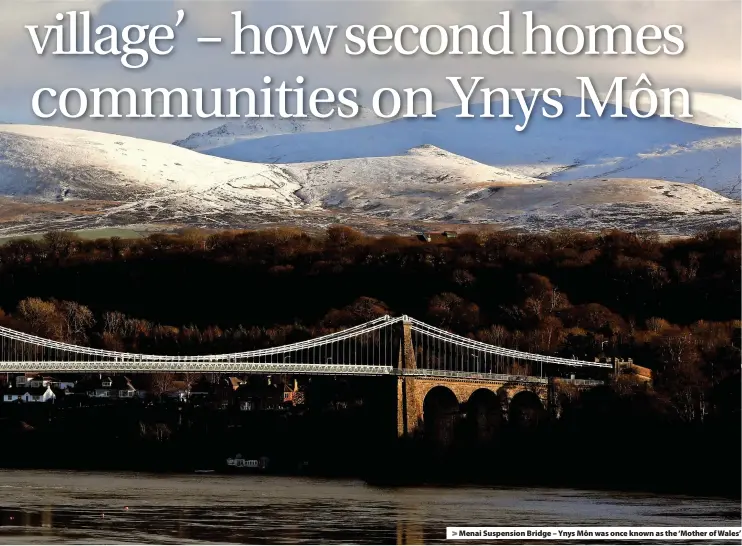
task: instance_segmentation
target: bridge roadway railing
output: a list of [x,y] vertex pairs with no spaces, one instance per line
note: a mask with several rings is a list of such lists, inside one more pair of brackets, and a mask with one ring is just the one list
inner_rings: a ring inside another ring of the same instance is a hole
[[547,384],[550,379],[543,377],[488,373],[475,373],[464,371],[453,371],[433,369],[413,369],[411,370],[395,370],[395,374],[410,377],[424,377],[445,378],[465,380],[480,380],[493,381],[507,383],[526,383]]
[[555,378],[491,373],[475,373],[464,371],[451,371],[431,369],[423,369],[403,370],[395,369],[393,374],[409,377],[420,377],[445,378],[474,381],[478,380],[507,383],[530,384],[539,384],[543,385],[548,384],[553,381],[583,386],[595,386],[604,384],[605,381],[589,379],[576,379],[556,377]]
[[161,372],[196,372],[274,374],[335,375],[382,376],[391,374],[393,368],[389,366],[348,364],[339,363],[331,364],[301,363],[277,363],[251,362],[167,361],[162,360],[152,361],[145,360],[135,361],[128,360],[106,361],[66,360],[62,361],[0,361],[0,372],[16,373],[35,372],[76,372],[105,373],[128,372],[154,373]]
[[243,362],[220,363],[214,362],[191,362],[186,365],[182,362],[150,361],[133,362],[129,361],[109,362],[71,361],[16,361],[4,362],[0,361],[0,372],[100,372],[104,373],[125,372],[186,372],[261,373],[320,375],[392,376],[400,376],[420,378],[432,378],[524,384],[535,384],[546,385],[554,379],[560,382],[584,386],[602,385],[604,381],[585,379],[552,378],[532,376],[425,369],[404,370],[389,366],[347,364],[279,363]]
[[558,383],[567,383],[576,385],[581,386],[595,386],[604,385],[605,381],[600,380],[586,379],[557,378],[556,378],[555,378]]

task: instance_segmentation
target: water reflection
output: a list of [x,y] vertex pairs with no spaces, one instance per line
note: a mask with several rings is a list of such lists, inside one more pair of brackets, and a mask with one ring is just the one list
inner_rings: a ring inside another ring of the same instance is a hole
[[400,496],[395,510],[396,518],[396,544],[405,545],[426,544],[424,530],[425,513],[419,502],[417,502],[412,498],[405,496]]
[[96,543],[287,543],[426,544],[445,541],[446,526],[482,525],[493,526],[612,525],[681,526],[740,525],[740,507],[735,501],[664,496],[616,494],[563,490],[467,488],[413,488],[395,489],[373,488],[356,481],[333,481],[252,476],[155,476],[151,475],[0,471],[0,542],[25,543],[81,542]]

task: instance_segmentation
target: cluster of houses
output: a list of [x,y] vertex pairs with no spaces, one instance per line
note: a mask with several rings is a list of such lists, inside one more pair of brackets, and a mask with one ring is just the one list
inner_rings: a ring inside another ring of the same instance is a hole
[[[271,410],[294,406],[304,405],[306,401],[306,393],[295,378],[292,382],[273,382],[269,375],[265,384],[255,381],[239,381],[234,387],[234,397],[241,411]],[[229,398],[222,399],[222,404],[229,404]]]
[[12,375],[6,374],[4,381],[0,382],[0,390],[3,402],[55,402],[59,399],[74,395],[81,397],[119,399],[139,397],[142,393],[135,388],[126,376],[100,376],[96,379],[87,379],[81,380],[71,377],[58,377],[35,374]]
[[2,402],[52,402],[65,391],[72,389],[75,385],[74,381],[67,381],[57,380],[49,376],[33,375],[26,374],[13,377],[6,375],[5,384],[2,389]]
[[270,376],[232,377],[221,377],[209,380],[205,376],[192,383],[181,380],[171,380],[156,393],[151,389],[138,388],[130,377],[123,375],[71,376],[59,377],[36,374],[6,375],[0,381],[0,391],[3,403],[53,403],[63,400],[97,399],[110,400],[121,400],[161,398],[183,402],[208,403],[221,408],[238,407],[241,411],[275,410],[304,405],[306,397],[306,389],[295,380],[283,378],[276,380]]

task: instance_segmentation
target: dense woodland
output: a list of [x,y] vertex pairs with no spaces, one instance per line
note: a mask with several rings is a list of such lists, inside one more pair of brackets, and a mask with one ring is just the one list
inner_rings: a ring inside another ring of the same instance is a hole
[[[654,372],[651,386],[622,376],[609,385],[560,399],[561,414],[540,421],[535,429],[521,430],[509,423],[488,446],[467,444],[466,422],[456,435],[464,440],[442,459],[418,444],[380,458],[393,466],[372,469],[365,461],[380,449],[381,411],[366,406],[359,415],[334,416],[310,407],[302,418],[263,417],[241,429],[254,446],[262,429],[263,447],[284,454],[276,438],[291,439],[293,455],[328,468],[378,473],[383,481],[399,471],[398,460],[415,460],[420,471],[439,480],[452,469],[472,475],[450,475],[451,480],[524,482],[573,486],[647,487],[738,495],[740,474],[740,232],[716,231],[681,240],[661,241],[656,235],[618,232],[588,234],[565,231],[544,235],[503,232],[462,233],[455,239],[427,242],[411,237],[369,237],[345,227],[332,227],[319,236],[288,229],[208,234],[194,231],[129,240],[115,238],[86,241],[65,233],[49,233],[40,241],[16,241],[0,246],[0,324],[54,339],[109,349],[168,354],[216,353],[245,350],[298,341],[354,325],[383,314],[408,315],[482,341],[533,352],[586,359],[602,355],[630,358]],[[16,460],[0,464],[76,465],[117,464],[106,453],[130,453],[137,444],[141,461],[170,468],[174,452],[216,457],[225,454],[203,446],[237,447],[217,414],[187,417],[179,411],[170,414],[172,438],[144,438],[138,429],[162,425],[163,418],[140,415],[141,408],[105,416],[108,440],[86,428],[105,414],[94,408],[84,415],[38,419],[38,445],[71,445],[69,453],[57,451],[35,464],[33,454],[48,453],[32,447],[22,425],[14,439]]]
[[346,227],[334,226],[317,236],[291,228],[209,234],[190,230],[176,235],[156,234],[143,239],[82,240],[69,233],[49,233],[40,241],[18,240],[0,247],[0,324],[57,340],[117,350],[174,354],[220,353],[264,347],[305,339],[362,322],[383,314],[406,314],[482,341],[531,352],[589,359],[603,354],[628,358],[654,371],[654,393],[675,417],[686,422],[702,421],[712,415],[740,415],[740,232],[717,230],[686,239],[663,242],[654,234],[614,232],[588,234],[565,231],[544,235],[503,232],[462,233],[454,239],[430,243],[411,237],[369,237]]

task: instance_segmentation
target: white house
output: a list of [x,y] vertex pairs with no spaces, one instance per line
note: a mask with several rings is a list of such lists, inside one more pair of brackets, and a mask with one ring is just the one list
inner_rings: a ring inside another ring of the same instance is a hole
[[130,379],[124,376],[117,376],[112,377],[106,376],[102,377],[90,384],[87,393],[89,397],[100,398],[134,398],[138,396],[138,391],[131,383]]
[[27,383],[37,375],[35,374],[25,374],[23,375],[19,375],[15,377],[15,383],[17,387],[29,387],[32,386]]
[[53,377],[47,376],[42,377],[42,382],[41,386],[45,387],[49,386],[61,390],[68,390],[72,389],[75,385],[75,381],[67,380],[61,380]]
[[27,378],[26,387],[35,389],[47,386],[50,386],[48,382],[41,376],[39,375],[31,378]]
[[57,388],[61,390],[69,390],[73,388],[75,384],[75,381],[67,380],[59,380],[53,377],[34,374],[28,374],[16,376],[15,381],[16,387],[21,388],[31,388],[50,387]]
[[3,402],[13,402],[17,401],[26,402],[47,402],[56,400],[56,396],[50,386],[45,387],[24,389],[18,390],[12,393],[5,393],[3,397]]

